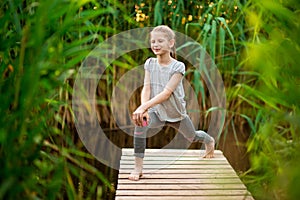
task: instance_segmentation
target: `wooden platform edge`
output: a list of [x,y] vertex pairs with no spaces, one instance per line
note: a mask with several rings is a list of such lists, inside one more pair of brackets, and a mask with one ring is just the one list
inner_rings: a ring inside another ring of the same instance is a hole
[[204,199],[211,200],[221,199],[224,200],[230,199],[235,200],[245,199],[246,200],[255,200],[247,189],[220,150],[215,150],[215,157],[211,159],[201,158],[201,154],[205,154],[205,150],[173,149],[146,149],[145,154],[143,176],[140,181],[132,181],[128,180],[128,175],[134,167],[133,148],[124,148],[122,151],[116,196],[116,200],[136,199],[151,200],[163,199],[182,200],[191,200],[195,199],[200,200]]

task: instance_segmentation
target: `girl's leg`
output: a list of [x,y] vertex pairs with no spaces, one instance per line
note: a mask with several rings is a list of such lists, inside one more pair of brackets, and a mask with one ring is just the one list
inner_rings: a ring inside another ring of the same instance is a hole
[[179,122],[174,123],[170,123],[171,126],[175,128],[181,133],[183,134],[185,138],[186,138],[191,142],[201,142],[205,144],[206,152],[204,156],[202,157],[207,158],[212,158],[214,154],[214,148],[215,142],[214,138],[210,136],[205,132],[200,130],[196,131],[192,122],[188,115],[186,118]]
[[149,128],[157,128],[161,127],[166,123],[161,121],[160,121],[157,115],[153,112],[149,112],[148,114],[150,119],[148,126],[144,127],[142,127],[136,126],[134,132],[134,156],[142,158],[144,158],[144,154],[146,146],[146,142],[147,132]]
[[136,126],[134,132],[134,156],[142,158],[144,158],[144,154],[146,146],[146,139],[148,128],[149,127],[142,127]]
[[147,132],[149,128],[156,128],[160,127],[164,125],[164,122],[160,121],[156,114],[153,112],[149,112],[150,121],[148,126],[144,127],[142,127],[136,126],[134,132],[134,149],[135,163],[135,167],[133,171],[131,173],[128,178],[131,180],[137,181],[142,176],[143,162],[144,155],[146,146],[146,142]]
[[205,132],[201,130],[198,130],[194,133],[196,134],[194,142],[195,141],[200,141],[204,143],[205,145],[205,147],[206,151],[204,156],[202,157],[205,158],[213,158],[214,156],[214,150],[215,142],[214,138],[210,136]]
[[146,135],[148,128],[149,127],[140,127],[136,126],[134,132],[134,147],[135,165],[134,169],[131,173],[128,178],[131,180],[137,181],[142,175],[143,162],[144,154],[146,146]]

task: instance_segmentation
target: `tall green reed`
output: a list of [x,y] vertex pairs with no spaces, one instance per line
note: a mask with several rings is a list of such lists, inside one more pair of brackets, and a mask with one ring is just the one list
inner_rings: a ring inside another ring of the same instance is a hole
[[250,170],[246,173],[245,180],[249,181],[251,189],[258,199],[295,199],[299,196],[299,192],[293,185],[299,183],[294,177],[299,177],[299,173],[295,164],[298,160],[299,155],[298,151],[299,147],[299,100],[300,95],[299,84],[300,71],[298,66],[299,62],[299,41],[298,36],[300,32],[298,16],[299,4],[294,1],[287,1],[283,3],[280,1],[251,1],[245,7],[246,25],[245,30],[248,40],[245,44],[242,61],[245,75],[249,82],[238,84],[239,90],[238,96],[248,105],[247,115],[252,121],[252,134],[247,146],[248,150],[250,154],[251,166]]
[[[0,7],[1,36],[0,59],[0,73],[2,77],[0,83],[1,103],[0,108],[1,114],[0,143],[1,165],[0,199],[7,199],[95,199],[99,199],[110,193],[113,194],[114,188],[104,175],[97,167],[103,167],[91,155],[86,153],[80,144],[78,137],[72,132],[72,112],[71,107],[72,79],[75,75],[80,63],[99,41],[103,40],[106,35],[114,34],[114,30],[102,22],[116,14],[114,5],[109,3],[105,6],[95,1],[71,1],[47,0],[39,2],[30,1],[8,0],[1,2]],[[116,7],[120,5],[116,3]]]

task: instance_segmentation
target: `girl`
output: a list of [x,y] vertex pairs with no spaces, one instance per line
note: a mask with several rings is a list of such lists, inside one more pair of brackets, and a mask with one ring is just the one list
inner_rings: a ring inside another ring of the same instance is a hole
[[156,58],[151,58],[147,59],[144,66],[145,70],[144,85],[141,94],[141,104],[133,113],[132,118],[136,126],[134,133],[134,145],[135,167],[128,179],[136,181],[142,176],[143,161],[146,144],[146,134],[148,129],[162,126],[169,125],[175,128],[187,138],[191,142],[199,141],[205,143],[206,152],[204,158],[212,158],[214,154],[214,148],[215,142],[213,138],[203,131],[195,131],[194,127],[186,111],[184,97],[184,91],[182,81],[183,76],[185,72],[185,67],[184,63],[180,62],[175,59],[175,33],[167,26],[162,25],[154,28],[150,34],[151,49],[156,56]]

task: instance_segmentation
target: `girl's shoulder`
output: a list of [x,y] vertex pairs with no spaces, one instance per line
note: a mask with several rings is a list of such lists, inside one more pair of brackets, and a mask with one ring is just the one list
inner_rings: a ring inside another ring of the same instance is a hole
[[145,64],[148,64],[153,63],[157,61],[157,58],[153,57],[149,57],[145,62]]
[[151,65],[155,64],[157,62],[157,58],[151,57],[150,57],[145,61],[144,66],[146,69]]
[[180,66],[185,67],[185,64],[182,62],[175,59],[174,58],[175,66]]
[[172,70],[175,72],[180,72],[178,73],[184,74],[185,72],[185,64],[182,62],[175,59],[174,60],[173,62],[175,63],[172,65]]

